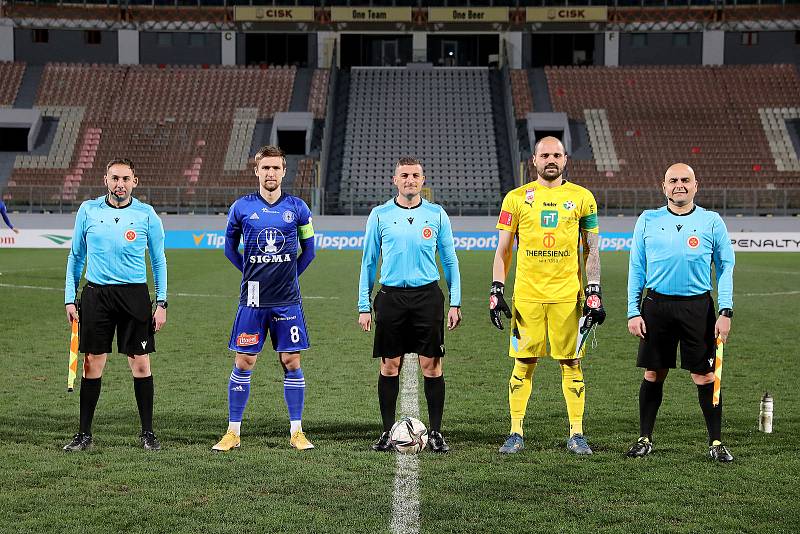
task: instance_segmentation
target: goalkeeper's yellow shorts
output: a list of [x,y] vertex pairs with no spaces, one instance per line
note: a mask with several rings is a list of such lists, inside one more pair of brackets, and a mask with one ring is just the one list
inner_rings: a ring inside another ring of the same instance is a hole
[[[514,306],[509,351],[509,356],[513,358],[536,358],[549,356],[554,359],[571,359],[575,358],[576,343],[578,331],[578,322],[582,314],[581,304],[577,303],[545,303],[518,301],[514,300]],[[516,338],[513,333],[513,327],[518,328],[520,339]],[[585,344],[578,356],[582,357],[585,352]]]

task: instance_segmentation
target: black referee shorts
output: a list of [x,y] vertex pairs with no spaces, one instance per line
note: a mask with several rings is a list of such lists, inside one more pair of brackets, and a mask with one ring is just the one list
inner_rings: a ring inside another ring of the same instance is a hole
[[130,355],[144,355],[155,351],[154,328],[152,317],[152,305],[147,284],[98,285],[88,281],[81,293],[79,318],[80,322],[79,351],[83,353],[104,354],[111,352],[113,338],[116,330],[118,353]]
[[381,286],[374,300],[375,322],[375,332],[373,357],[393,358],[410,352],[430,357],[444,357],[444,296],[437,282],[432,283],[413,288],[402,288]]
[[649,289],[641,306],[641,315],[645,323],[646,331],[645,338],[640,341],[637,362],[638,367],[653,369],[675,368],[678,344],[680,343],[681,367],[695,374],[706,374],[714,371],[715,347],[714,327],[716,322],[714,303],[709,293],[687,297],[663,295]]

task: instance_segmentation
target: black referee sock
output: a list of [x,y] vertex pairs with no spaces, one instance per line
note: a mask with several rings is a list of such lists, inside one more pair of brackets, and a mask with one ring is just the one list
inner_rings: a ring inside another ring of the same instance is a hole
[[91,434],[91,430],[92,422],[96,407],[101,391],[101,378],[89,379],[82,377],[80,391],[80,433]]
[[148,431],[152,432],[153,403],[154,395],[154,387],[152,375],[145,377],[134,377],[133,381],[134,385],[134,390],[141,422],[143,432]]
[[436,377],[424,377],[424,391],[427,402],[430,428],[431,431],[440,432],[444,406],[445,396],[445,383],[443,375]]
[[722,398],[720,396],[720,404],[716,407],[713,406],[713,392],[714,384],[712,383],[701,385],[697,385],[699,402],[707,427],[709,440],[709,444],[713,444],[714,441],[721,441]]
[[663,382],[651,382],[643,379],[640,387],[639,398],[640,420],[640,437],[646,437],[652,441],[652,435],[657,414],[663,399]]
[[396,408],[396,404],[399,393],[399,376],[385,376],[379,373],[378,386],[378,393],[379,403],[384,431],[387,432],[391,429],[395,421]]

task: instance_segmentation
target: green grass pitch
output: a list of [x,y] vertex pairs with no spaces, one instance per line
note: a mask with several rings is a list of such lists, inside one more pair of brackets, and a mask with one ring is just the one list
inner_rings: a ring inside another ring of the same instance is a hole
[[[209,450],[227,427],[227,379],[233,362],[226,345],[237,301],[239,275],[219,251],[168,251],[170,303],[168,323],[158,338],[153,363],[156,388],[155,429],[165,449],[156,455],[137,449],[138,419],[126,357],[114,354],[109,360],[94,426],[95,448],[91,453],[66,455],[60,449],[77,429],[78,393],[66,393],[68,328],[62,306],[66,250],[3,250],[0,254],[0,356],[0,532],[388,532],[396,458],[367,450],[380,428],[376,394],[377,363],[370,358],[372,337],[357,328],[356,293],[360,252],[321,252],[301,280],[313,349],[303,356],[307,393],[304,427],[317,448],[301,454],[288,447],[288,423],[282,396],[282,373],[274,353],[265,352],[255,370],[251,399],[244,416],[242,449],[224,455]],[[608,318],[584,364],[587,384],[586,434],[596,453],[591,457],[574,457],[565,450],[567,422],[556,362],[546,361],[537,368],[526,424],[526,451],[511,458],[496,453],[508,431],[507,382],[512,362],[506,357],[507,337],[490,326],[486,310],[492,252],[461,253],[464,325],[447,337],[445,434],[454,450],[443,457],[425,453],[420,457],[421,532],[797,532],[800,528],[797,482],[800,475],[797,316],[800,281],[800,257],[795,254],[738,254],[735,278],[736,315],[725,357],[723,439],[737,458],[733,465],[716,465],[706,461],[706,435],[694,385],[685,371],[672,371],[656,426],[654,455],[628,462],[622,456],[637,435],[640,370],[635,367],[636,340],[627,333],[625,316],[627,253],[603,253],[603,285]],[[757,432],[758,398],[768,389],[775,398],[774,434]],[[421,418],[426,421],[424,397],[420,391]]]

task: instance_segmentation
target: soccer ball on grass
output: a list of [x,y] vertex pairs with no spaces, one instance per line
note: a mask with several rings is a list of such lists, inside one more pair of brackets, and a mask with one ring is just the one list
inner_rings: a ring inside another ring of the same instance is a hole
[[391,443],[396,451],[402,454],[416,454],[422,451],[426,447],[428,440],[428,432],[424,424],[418,419],[409,417],[405,417],[394,424],[390,432]]

